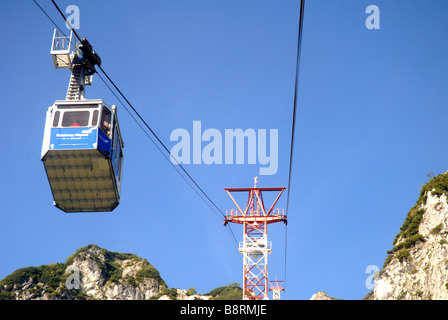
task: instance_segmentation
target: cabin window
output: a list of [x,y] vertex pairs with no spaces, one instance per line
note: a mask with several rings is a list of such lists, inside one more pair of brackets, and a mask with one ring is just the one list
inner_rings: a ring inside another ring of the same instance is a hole
[[99,112],[98,110],[95,110],[93,113],[92,119],[91,126],[95,126],[97,125]]
[[108,108],[104,107],[103,106],[103,111],[102,111],[100,127],[101,128],[103,132],[107,134],[107,136],[110,136],[111,120],[111,112]]
[[63,115],[61,127],[84,127],[88,126],[90,113],[89,111],[65,111]]
[[113,133],[113,155],[115,159],[113,159],[115,174],[117,177],[120,182],[121,180],[122,164],[123,158],[122,147],[122,143],[117,124],[116,120],[114,118]]
[[60,111],[56,111],[53,118],[53,127],[57,127],[59,122],[60,115]]
[[119,166],[118,164],[119,170],[119,180],[121,181],[122,170],[123,156],[122,150],[123,149],[119,148]]

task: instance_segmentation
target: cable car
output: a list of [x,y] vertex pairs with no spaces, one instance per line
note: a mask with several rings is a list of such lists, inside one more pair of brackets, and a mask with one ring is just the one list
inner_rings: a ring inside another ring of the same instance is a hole
[[[116,106],[110,107],[100,99],[84,99],[84,85],[90,85],[95,70],[94,65],[100,63],[99,57],[95,54],[87,40],[82,39],[81,44],[73,42],[73,30],[68,39],[55,30],[51,51],[56,68],[69,68],[72,72],[66,98],[65,100],[58,100],[47,110],[41,157],[54,199],[54,205],[65,212],[97,212],[112,211],[119,205],[120,199],[123,159],[123,150],[124,145],[119,126]],[[95,62],[90,58],[85,57],[95,57]]]

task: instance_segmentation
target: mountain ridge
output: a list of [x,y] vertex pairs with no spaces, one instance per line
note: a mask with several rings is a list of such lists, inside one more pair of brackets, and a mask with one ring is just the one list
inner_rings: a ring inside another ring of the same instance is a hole
[[146,260],[134,254],[110,251],[93,244],[77,249],[75,253],[68,257],[65,262],[34,267],[27,267],[18,269],[0,281],[0,300],[177,300],[200,300],[236,298],[241,290],[238,284],[234,284],[214,289],[210,295],[203,295],[197,294],[195,289],[183,290],[175,288],[169,288],[160,275],[159,271]]
[[[175,300],[199,300],[218,299],[239,300],[242,296],[242,290],[237,283],[217,288],[204,295],[197,294],[195,289],[183,290],[176,288],[169,288],[160,275],[159,271],[146,260],[134,254],[109,251],[94,244],[90,244],[77,250],[62,263],[22,268],[18,269],[0,281],[0,300]],[[374,289],[363,299],[368,300],[418,300],[429,299],[444,300],[448,299],[448,172],[431,177],[422,187],[415,205],[409,210],[399,231],[393,240],[392,249],[387,251],[387,255],[382,268],[374,277]],[[338,300],[321,291],[311,297],[311,300]]]
[[[399,231],[392,242],[393,247],[387,253],[382,269],[373,275],[374,287],[362,300],[448,300],[448,172],[436,176],[429,174],[430,179],[421,188],[416,204],[409,210]],[[312,296],[314,300],[328,300],[328,295],[322,291]]]
[[419,197],[415,204],[409,211],[398,233],[393,241],[393,248],[389,250],[382,269],[376,277],[373,292],[366,298],[374,300],[448,300],[448,185],[448,171],[431,178],[421,189]]

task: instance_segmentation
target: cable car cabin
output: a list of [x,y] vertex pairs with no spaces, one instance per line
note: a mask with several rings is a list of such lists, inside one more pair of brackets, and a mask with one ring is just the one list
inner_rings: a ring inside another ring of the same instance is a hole
[[41,158],[43,162],[54,199],[54,205],[65,212],[94,212],[111,211],[118,206],[120,198],[121,179],[123,156],[122,149],[124,145],[120,133],[115,106],[110,108],[101,100],[61,100],[56,102],[47,111]]

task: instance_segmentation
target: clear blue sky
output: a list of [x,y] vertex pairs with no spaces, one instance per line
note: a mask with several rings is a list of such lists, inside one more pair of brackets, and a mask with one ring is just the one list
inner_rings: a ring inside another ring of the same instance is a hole
[[[307,299],[320,290],[340,299],[360,299],[371,290],[365,287],[367,265],[381,266],[408,211],[414,204],[428,172],[441,173],[448,169],[446,120],[448,116],[447,2],[443,0],[331,0],[307,0],[304,25],[295,148],[288,226],[272,225],[269,230],[274,252],[269,257],[270,279],[285,277],[285,229],[287,233],[286,299]],[[66,214],[53,207],[53,200],[40,156],[46,110],[56,99],[64,99],[69,79],[68,70],[55,70],[49,52],[54,27],[32,1],[3,1],[0,12],[0,83],[1,103],[0,132],[2,148],[0,183],[0,279],[22,267],[63,261],[78,248],[93,243],[112,251],[135,253],[153,264],[170,287],[195,288],[203,294],[216,287],[242,281],[242,263],[222,220],[196,195],[142,132],[97,76],[86,92],[86,98],[100,98],[110,105],[117,103],[125,149],[121,205],[112,213]],[[287,186],[295,69],[299,1],[246,0],[98,1],[57,1],[62,10],[73,3],[80,8],[80,34],[88,39],[102,58],[103,67],[164,142],[171,148],[170,133],[178,127],[192,132],[193,121],[201,120],[203,129],[279,129],[279,169],[274,176],[259,176],[259,187]],[[259,164],[225,165],[191,165],[184,166],[223,211],[234,206],[223,189],[227,187],[251,187]],[[381,30],[367,30],[365,8],[372,3],[380,8]],[[60,27],[64,27],[62,19],[48,0],[39,2]],[[232,229],[238,241],[242,240],[242,227],[233,224]],[[286,193],[277,206],[286,208]]]

